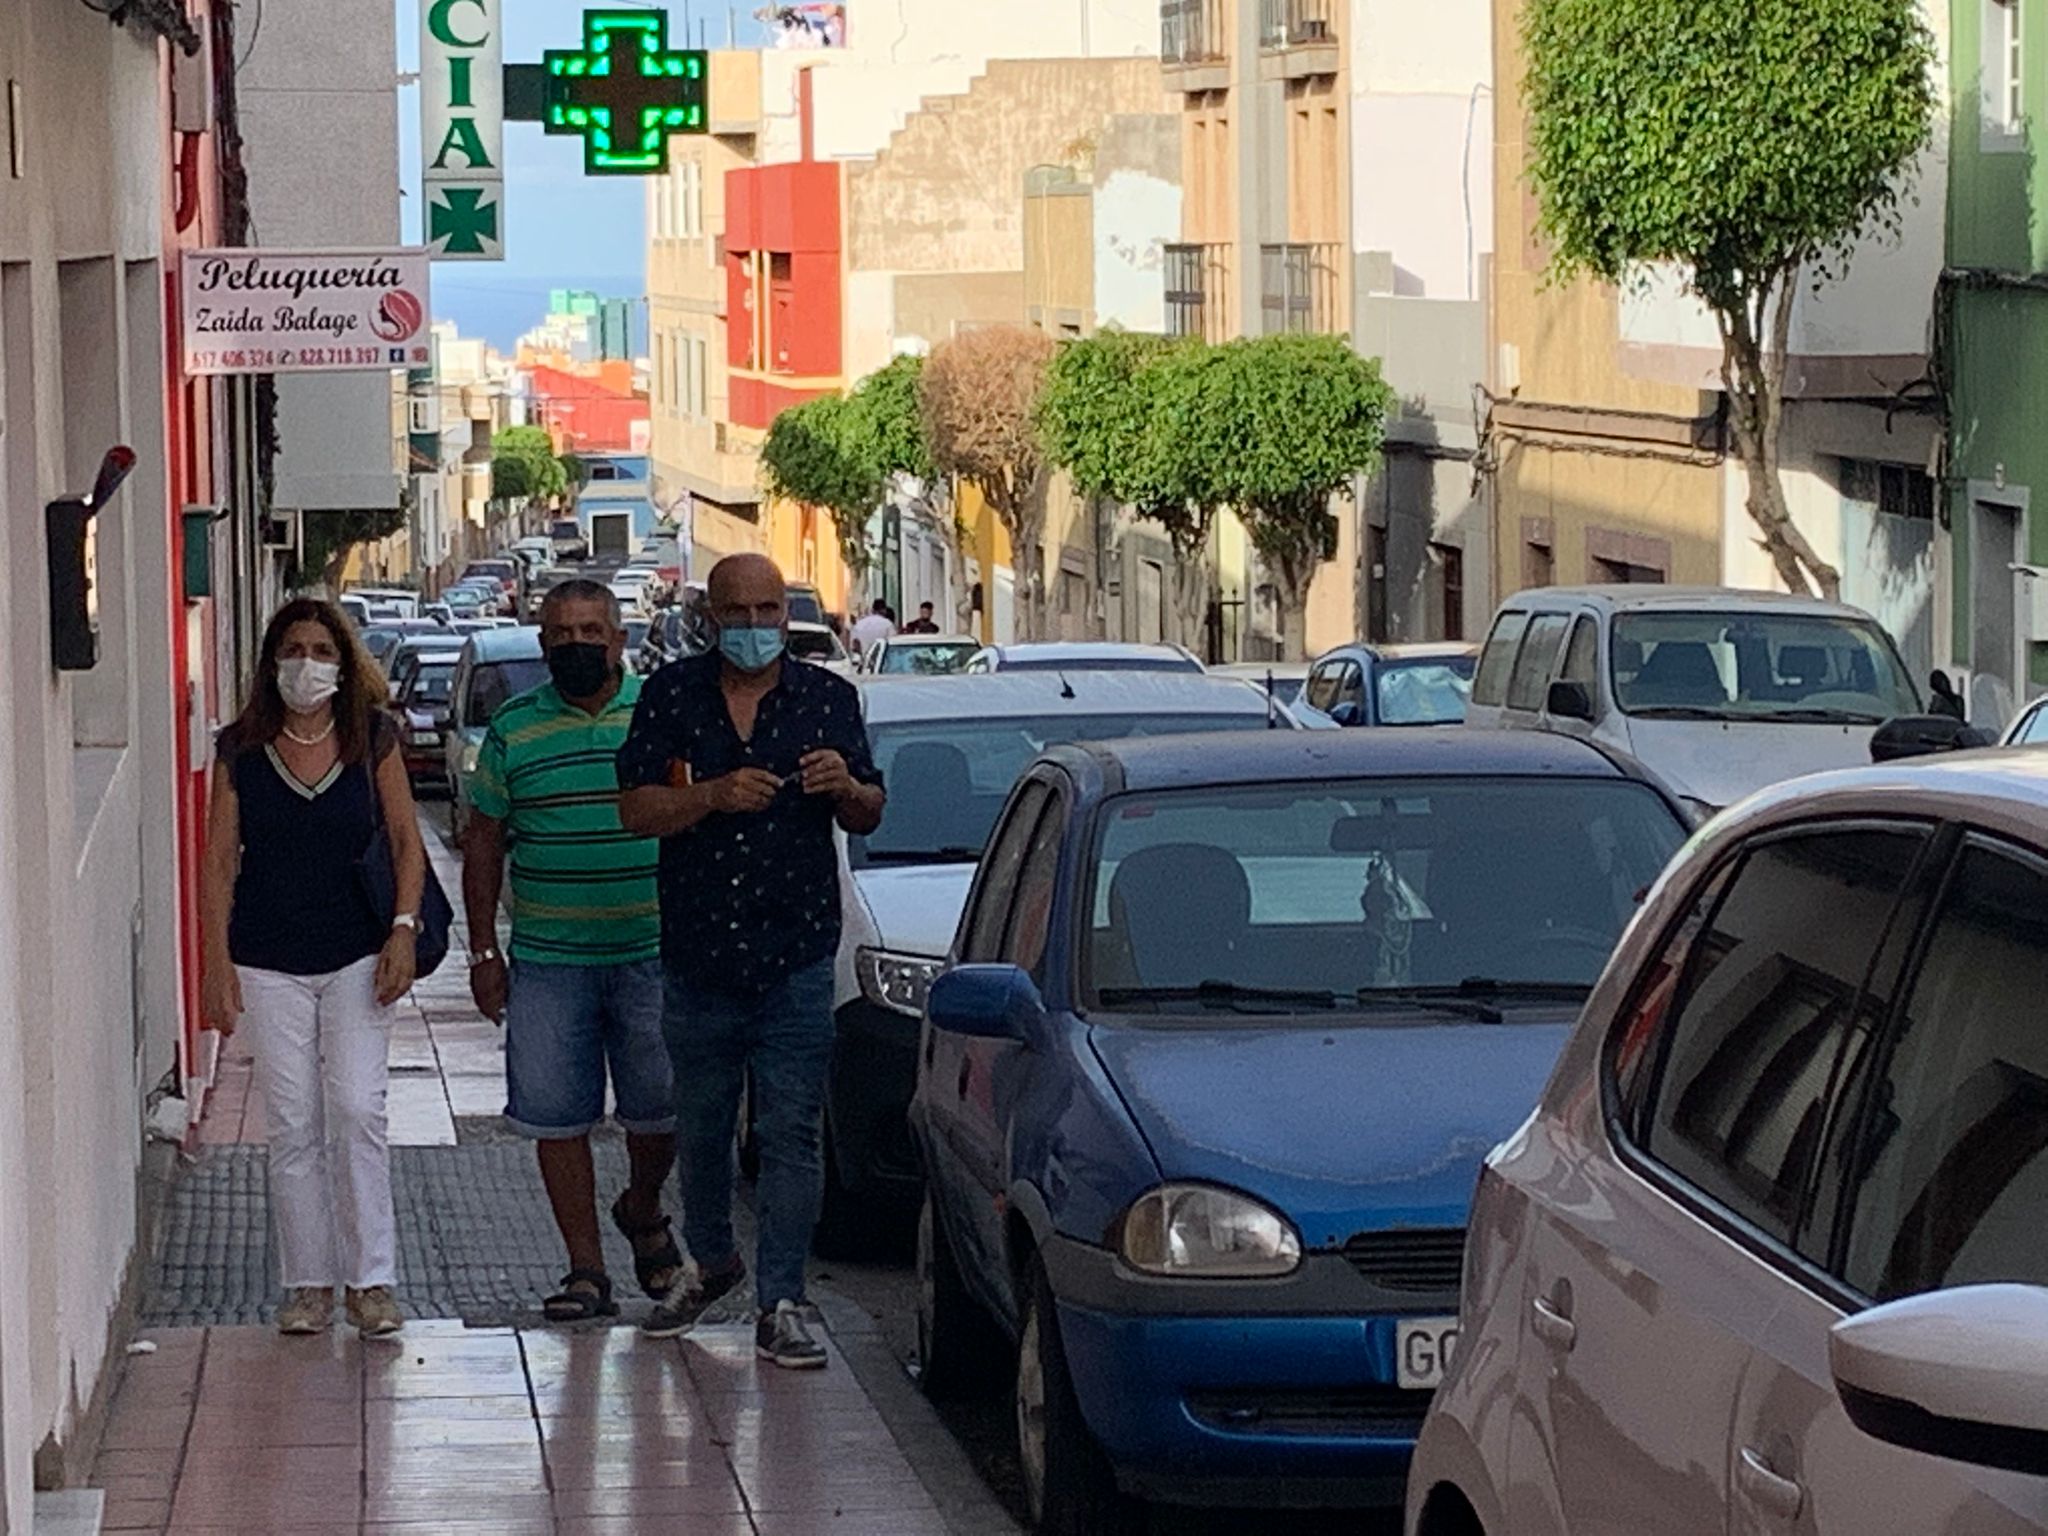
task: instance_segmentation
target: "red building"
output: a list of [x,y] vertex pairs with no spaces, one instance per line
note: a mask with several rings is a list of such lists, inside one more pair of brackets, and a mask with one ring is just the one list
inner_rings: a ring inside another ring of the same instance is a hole
[[649,400],[634,387],[631,362],[613,360],[576,372],[540,363],[528,367],[530,420],[550,431],[558,452],[643,454],[648,451],[651,422]]
[[783,409],[843,387],[842,335],[843,291],[843,185],[840,165],[815,160],[810,71],[800,74],[802,157],[796,162],[742,168],[727,172],[725,252],[731,421],[738,426],[765,430]]

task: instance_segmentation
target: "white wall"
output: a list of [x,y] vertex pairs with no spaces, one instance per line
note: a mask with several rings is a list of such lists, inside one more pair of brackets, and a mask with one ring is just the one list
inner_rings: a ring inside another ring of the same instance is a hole
[[[241,43],[248,53],[237,79],[256,244],[270,247],[372,247],[397,245],[400,239],[395,14],[389,0],[322,0],[322,4],[270,4],[261,31]],[[276,500],[283,508],[396,508],[401,481],[391,426],[388,374],[282,375],[278,380],[280,452],[276,467]]]
[[1408,0],[1353,0],[1349,33],[1352,143],[1352,242],[1354,251],[1393,253],[1397,295],[1460,300],[1478,298],[1478,270],[1493,246],[1492,191],[1493,115],[1490,6],[1487,0],[1434,0],[1423,6]]
[[[0,1010],[0,1528],[27,1531],[34,1453],[47,1441],[66,1450],[106,1371],[113,1321],[135,1247],[143,1090],[173,1067],[179,965],[171,868],[175,788],[162,381],[159,50],[86,7],[49,0],[0,5],[0,59],[23,90],[26,177],[0,179],[0,545],[0,566],[16,576],[0,614]],[[56,674],[51,663],[42,504],[82,485],[99,453],[119,440],[133,445],[142,463],[107,512],[101,603],[120,620],[103,624],[101,665],[91,675]]]
[[1120,168],[1109,171],[1095,189],[1092,200],[1096,323],[1099,329],[1114,326],[1133,332],[1163,332],[1166,325],[1163,273],[1165,245],[1180,238],[1183,196],[1179,183],[1140,170]]

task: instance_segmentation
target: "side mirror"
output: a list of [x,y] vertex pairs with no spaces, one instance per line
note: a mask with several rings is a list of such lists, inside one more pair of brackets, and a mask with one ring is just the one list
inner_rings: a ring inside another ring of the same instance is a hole
[[927,1012],[934,1027],[952,1034],[985,1039],[1025,1040],[1045,1010],[1036,986],[1028,974],[1014,965],[979,964],[955,967],[934,980],[928,995]]
[[1841,1321],[1829,1333],[1829,1357],[1836,1390],[1850,1419],[1864,1432],[1889,1444],[1966,1464],[2036,1476],[2048,1474],[2048,1289],[2021,1285],[1986,1285],[1939,1291],[1877,1307]]
[[1356,701],[1343,701],[1335,704],[1327,711],[1329,718],[1341,727],[1350,728],[1363,726],[1363,709]]
[[1582,682],[1561,680],[1552,683],[1548,690],[1546,705],[1548,714],[1554,718],[1592,723],[1595,718],[1595,706],[1590,689]]
[[1945,752],[1984,747],[1995,744],[1995,738],[1988,732],[1968,726],[1961,721],[1945,715],[1901,717],[1884,723],[1873,735],[1870,750],[1873,763],[1883,763]]

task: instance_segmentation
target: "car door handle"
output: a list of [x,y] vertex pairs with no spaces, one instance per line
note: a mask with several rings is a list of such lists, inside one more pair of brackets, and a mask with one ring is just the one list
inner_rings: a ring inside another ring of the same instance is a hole
[[1561,1350],[1570,1350],[1575,1342],[1576,1326],[1572,1319],[1554,1303],[1546,1298],[1539,1297],[1531,1303],[1531,1327],[1539,1339]]
[[1778,1473],[1763,1456],[1753,1448],[1743,1447],[1739,1453],[1736,1471],[1739,1487],[1758,1507],[1783,1520],[1796,1519],[1803,1505],[1803,1487],[1799,1483]]

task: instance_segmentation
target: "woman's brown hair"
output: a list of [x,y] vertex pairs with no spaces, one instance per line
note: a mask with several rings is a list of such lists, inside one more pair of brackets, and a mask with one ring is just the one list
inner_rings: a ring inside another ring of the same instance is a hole
[[375,745],[380,758],[391,733],[378,730],[388,702],[388,686],[380,668],[360,642],[350,621],[333,603],[302,596],[283,605],[266,625],[251,693],[240,716],[223,735],[223,747],[230,754],[262,748],[283,731],[287,713],[278,682],[278,653],[290,628],[302,622],[317,622],[327,630],[340,656],[339,687],[332,704],[340,760],[352,764],[366,761]]

